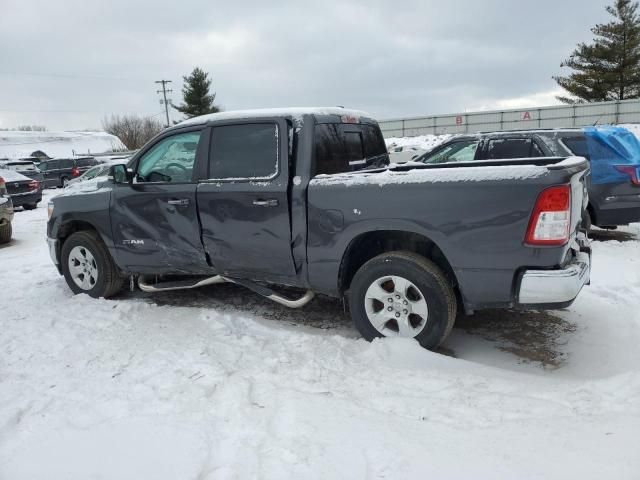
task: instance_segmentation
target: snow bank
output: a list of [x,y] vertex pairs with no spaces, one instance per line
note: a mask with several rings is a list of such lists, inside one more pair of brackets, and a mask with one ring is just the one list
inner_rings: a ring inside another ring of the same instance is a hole
[[424,135],[412,137],[394,137],[386,138],[385,142],[388,149],[392,149],[394,147],[411,147],[423,150],[428,151],[443,143],[453,137],[455,135],[447,134],[442,135]]
[[98,153],[111,152],[117,150],[127,150],[119,138],[105,132],[33,132],[11,131],[0,131],[0,158],[11,158],[30,157],[34,151],[42,151],[50,157],[68,157]]
[[[53,266],[43,240],[47,217],[46,207],[15,214],[13,243],[1,249],[0,298],[0,478],[15,480],[42,478],[80,480],[94,478],[126,480],[153,479],[375,479],[611,479],[637,478],[640,467],[637,442],[640,421],[640,317],[638,312],[640,228],[628,229],[628,241],[595,241],[592,284],[584,288],[575,304],[559,313],[574,327],[558,339],[569,360],[555,371],[524,362],[482,338],[452,347],[455,358],[431,353],[409,340],[389,339],[366,343],[339,313],[324,310],[319,297],[302,310],[287,310],[235,285],[221,285],[207,289],[154,295],[124,292],[112,300],[73,296]],[[309,319],[316,307],[330,328],[314,328],[296,319]],[[539,323],[535,329],[545,329],[547,316],[531,312]],[[457,327],[451,340],[470,337]]]

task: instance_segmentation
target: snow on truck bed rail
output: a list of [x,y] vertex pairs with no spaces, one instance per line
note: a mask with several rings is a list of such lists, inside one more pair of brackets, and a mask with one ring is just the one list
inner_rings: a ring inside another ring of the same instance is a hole
[[[548,172],[548,165],[515,165],[493,166],[479,165],[475,166],[454,168],[418,168],[406,171],[399,171],[389,170],[366,172],[353,172],[329,175],[318,175],[311,181],[311,185],[335,185],[340,184],[348,186],[370,184],[376,184],[382,186],[392,184],[403,184],[429,182],[469,182],[528,179],[542,176]],[[582,157],[570,157],[552,165],[557,167],[562,166],[568,167],[581,164],[585,161]]]

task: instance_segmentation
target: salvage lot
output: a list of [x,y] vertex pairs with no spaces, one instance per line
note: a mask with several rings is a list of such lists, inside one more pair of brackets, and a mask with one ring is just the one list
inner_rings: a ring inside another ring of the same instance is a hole
[[640,225],[595,233],[592,282],[569,309],[553,313],[492,311],[461,319],[439,354],[426,351],[408,340],[362,341],[337,301],[319,297],[303,310],[288,310],[235,285],[219,285],[192,291],[151,294],[124,292],[114,300],[95,300],[83,295],[74,297],[51,264],[45,242],[46,207],[15,214],[13,243],[0,249],[0,351],[0,478],[409,478],[568,478],[636,478],[640,468],[637,443],[640,420]]

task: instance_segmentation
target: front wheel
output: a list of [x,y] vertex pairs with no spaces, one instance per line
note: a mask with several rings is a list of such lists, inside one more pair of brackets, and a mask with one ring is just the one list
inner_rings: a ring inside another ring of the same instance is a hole
[[32,210],[37,208],[37,203],[32,203],[34,204],[27,204],[23,205],[24,210]]
[[122,288],[123,280],[118,274],[117,268],[104,244],[95,232],[81,231],[72,234],[63,244],[61,254],[61,264],[64,276],[68,285],[75,294],[84,293],[96,298],[101,297],[109,297],[115,294]]
[[432,262],[420,255],[410,252],[399,251],[386,253],[373,258],[362,266],[355,275],[351,284],[350,303],[351,314],[356,326],[364,338],[370,341],[377,337],[397,337],[414,338],[426,349],[436,349],[450,333],[455,320],[457,307],[455,294],[451,285],[440,269]]

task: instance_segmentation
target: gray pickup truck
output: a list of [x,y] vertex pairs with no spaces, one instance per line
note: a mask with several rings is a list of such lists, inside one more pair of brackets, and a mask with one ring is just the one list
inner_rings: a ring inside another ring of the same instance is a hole
[[[485,308],[559,309],[570,304],[590,277],[590,250],[580,222],[587,203],[585,181],[588,164],[582,157],[543,158],[401,167],[389,167],[384,141],[376,121],[366,113],[338,108],[282,109],[219,113],[191,119],[160,133],[124,165],[114,165],[108,180],[96,188],[55,197],[49,207],[48,240],[51,257],[73,292],[106,298],[118,292],[126,280],[148,292],[190,288],[231,281],[290,307],[303,307],[317,292],[347,300],[354,323],[366,339],[384,336],[412,337],[428,348],[436,348],[451,331],[459,305],[468,313]],[[302,288],[299,299],[277,290],[282,286]]]

